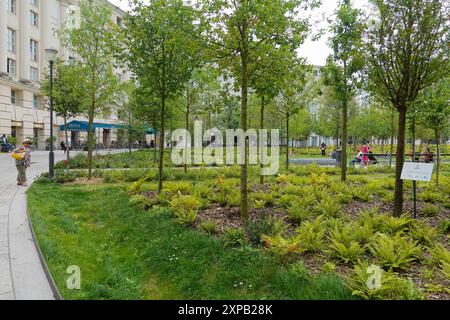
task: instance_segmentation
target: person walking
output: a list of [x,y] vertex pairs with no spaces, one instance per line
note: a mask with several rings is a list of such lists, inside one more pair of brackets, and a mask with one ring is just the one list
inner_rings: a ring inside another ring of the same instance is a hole
[[322,157],[325,157],[326,155],[326,147],[327,147],[325,143],[323,142],[322,141],[321,147],[321,151]]
[[15,160],[18,173],[17,181],[17,185],[27,186],[26,170],[31,164],[31,153],[30,149],[31,141],[27,139],[23,141],[22,146],[14,150],[12,156]]
[[67,152],[67,147],[64,141],[61,141],[60,146],[62,151],[63,149],[65,155]]

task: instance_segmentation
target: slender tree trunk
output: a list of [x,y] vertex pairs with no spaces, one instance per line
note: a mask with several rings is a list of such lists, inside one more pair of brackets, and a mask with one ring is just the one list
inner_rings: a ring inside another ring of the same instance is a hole
[[394,150],[394,134],[395,116],[394,111],[392,111],[391,122],[391,132],[390,149],[389,166],[391,169],[392,165],[392,157]]
[[347,99],[345,96],[343,103],[343,114],[342,135],[342,139],[341,160],[341,181],[345,182],[346,181],[347,171],[347,143],[348,137],[347,139],[348,131],[348,106]]
[[93,150],[94,130],[95,130],[93,126],[94,116],[95,104],[92,104],[88,119],[89,120],[88,127],[88,179],[89,181],[92,177],[92,166]]
[[289,111],[286,115],[286,162],[285,167],[287,172],[289,168],[289,120],[290,118]]
[[440,136],[438,131],[436,129],[435,131],[435,135],[437,152],[436,157],[437,161],[436,172],[436,185],[439,186],[440,165]]
[[382,145],[381,153],[384,154],[385,141],[384,137],[381,141],[381,147]]
[[407,110],[405,105],[401,105],[399,109],[398,131],[397,140],[396,165],[395,184],[394,207],[394,216],[399,217],[403,214],[403,181],[401,178],[401,173],[403,168],[404,162],[405,146],[406,116]]
[[132,129],[131,120],[131,105],[129,106],[128,115],[128,123],[129,121],[128,128],[128,138],[129,156],[129,164],[131,168],[131,162],[132,144],[132,137],[131,133]]
[[[186,107],[185,120],[186,132],[189,132],[189,119],[190,105],[189,94],[189,90],[187,87],[187,103]],[[184,160],[185,164],[184,165],[184,172],[187,173],[187,157]],[[185,138],[185,150],[187,150],[188,144],[187,135]],[[192,155],[188,155],[186,156],[191,156]]]
[[66,158],[68,162],[70,158],[70,148],[68,139],[67,122],[67,116],[65,116],[64,119],[65,135],[66,151]]
[[[247,20],[244,18],[242,22],[242,43],[241,60],[242,82],[241,109],[241,128],[245,133],[247,130],[247,121],[248,93],[248,61],[249,57],[248,46],[248,37]],[[244,222],[248,221],[248,212],[247,175],[248,153],[248,141],[244,137],[245,155],[245,159],[244,164],[241,165],[241,217]]]
[[161,102],[160,127],[160,131],[159,152],[159,163],[158,184],[158,193],[160,193],[163,187],[163,171],[164,153],[164,149],[165,127],[164,129],[165,121],[165,94],[163,93],[161,97]]
[[[263,130],[264,128],[264,121],[265,103],[265,99],[264,94],[261,98],[261,105],[260,124],[260,130]],[[260,155],[260,184],[264,184],[264,175],[262,174],[263,166],[261,159],[262,155]],[[260,142],[261,144],[261,141]]]
[[157,124],[156,111],[153,111],[153,131],[154,141],[153,154],[154,162],[158,161],[157,160],[157,155],[156,157],[157,151],[157,141],[156,130]]

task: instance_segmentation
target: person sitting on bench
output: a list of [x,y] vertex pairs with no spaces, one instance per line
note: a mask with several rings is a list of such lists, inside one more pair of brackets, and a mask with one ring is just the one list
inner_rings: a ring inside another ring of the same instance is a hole
[[422,157],[422,162],[427,163],[432,163],[433,161],[434,154],[433,153],[430,149],[431,148],[427,147],[425,152],[424,153]]
[[369,151],[369,156],[368,154],[369,160],[369,162],[372,164],[377,164],[378,162],[378,161],[374,156],[372,151]]
[[358,150],[357,149],[358,154],[357,155],[354,159],[350,161],[350,166],[354,167],[355,163],[361,163],[362,159],[362,152]]

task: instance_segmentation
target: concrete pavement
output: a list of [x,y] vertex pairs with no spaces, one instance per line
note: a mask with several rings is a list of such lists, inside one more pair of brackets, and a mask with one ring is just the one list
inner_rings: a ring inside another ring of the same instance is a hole
[[[0,300],[51,300],[55,299],[54,295],[43,268],[32,235],[29,225],[26,204],[26,187],[16,185],[17,171],[15,167],[15,163],[10,154],[0,153]],[[43,172],[48,171],[48,152],[37,151],[32,153],[32,161],[31,168],[27,169],[28,185],[32,183],[34,179]],[[63,151],[55,151],[55,162],[65,158]]]

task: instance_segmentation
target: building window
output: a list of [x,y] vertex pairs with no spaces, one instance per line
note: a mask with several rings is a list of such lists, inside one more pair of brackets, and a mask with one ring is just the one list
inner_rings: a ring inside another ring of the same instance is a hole
[[11,103],[12,105],[16,105],[17,98],[17,94],[16,91],[12,90],[11,91]]
[[34,109],[37,109],[38,107],[38,97],[37,95],[33,95],[33,97],[32,104]]
[[121,17],[117,17],[116,21],[118,26],[120,27],[124,27],[123,26],[122,18]]
[[15,14],[16,12],[16,0],[8,0],[7,7],[8,12]]
[[38,61],[38,42],[34,40],[30,40],[30,52],[31,60],[34,61]]
[[33,11],[30,11],[30,24],[34,27],[38,27],[38,14]]
[[30,0],[30,4],[33,6],[38,7],[38,0]]
[[38,69],[33,67],[30,67],[30,80],[33,81],[38,81]]
[[15,53],[16,49],[16,31],[10,28],[7,28],[8,37],[8,41],[7,45],[8,47],[8,51]]
[[72,66],[75,65],[76,61],[74,57],[69,57],[68,60],[68,64]]
[[7,73],[13,76],[16,76],[16,61],[12,59],[8,58],[7,61]]

